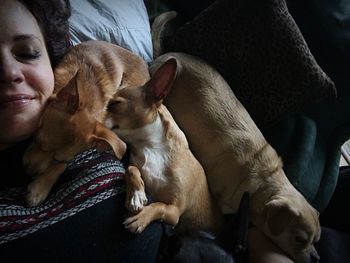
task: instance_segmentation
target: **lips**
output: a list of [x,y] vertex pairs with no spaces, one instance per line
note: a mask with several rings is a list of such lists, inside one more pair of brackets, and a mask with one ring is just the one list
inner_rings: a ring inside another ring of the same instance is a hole
[[6,96],[0,98],[0,107],[2,108],[19,106],[24,105],[28,103],[33,99],[35,99],[31,96],[26,94],[18,94],[14,95]]

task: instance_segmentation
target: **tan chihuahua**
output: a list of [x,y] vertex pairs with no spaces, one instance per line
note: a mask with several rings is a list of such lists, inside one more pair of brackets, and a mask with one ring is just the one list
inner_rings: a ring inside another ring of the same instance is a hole
[[313,245],[320,237],[320,226],[318,218],[318,213],[289,181],[282,168],[282,162],[274,149],[268,143],[245,109],[235,96],[231,89],[217,71],[198,58],[182,53],[167,53],[157,58],[151,67],[151,72],[155,72],[170,59],[176,59],[178,63],[178,72],[171,91],[165,100],[165,104],[182,130],[187,136],[191,149],[203,166],[208,180],[209,186],[223,213],[233,213],[237,210],[242,193],[249,192],[251,196],[250,201],[250,216],[252,223],[258,227],[294,260],[299,263],[317,262],[318,257]]
[[42,116],[39,128],[35,136],[33,144],[27,150],[24,157],[24,164],[28,173],[33,176],[33,181],[28,185],[26,201],[29,206],[39,205],[48,195],[52,187],[65,169],[68,162],[73,159],[75,155],[89,148],[96,147],[97,149],[111,147],[117,158],[121,158],[125,152],[126,146],[114,132],[104,126],[107,104],[119,88],[123,87],[144,85],[149,78],[147,64],[140,58],[127,50],[116,45],[101,41],[88,41],[73,47],[63,59],[54,72],[55,76],[55,86],[54,95],[50,98],[47,106]]
[[[111,102],[109,108],[110,113],[106,119],[106,126],[112,129],[126,142],[130,145],[131,154],[130,161],[131,165],[128,169],[127,178],[127,196],[126,205],[130,211],[136,213],[125,220],[125,227],[134,233],[141,233],[153,220],[160,220],[175,227],[176,231],[197,230],[206,230],[215,232],[219,230],[223,223],[223,216],[210,194],[203,168],[190,150],[185,135],[178,127],[168,110],[162,103],[163,99],[169,92],[176,73],[177,61],[173,59],[163,64],[146,85],[135,88],[125,88],[118,91]],[[145,191],[151,195],[155,202],[148,205]]]
[[[251,196],[250,201],[250,220],[256,226],[291,258],[298,263],[318,262],[319,258],[313,244],[319,240],[321,230],[317,212],[291,183],[284,172],[282,162],[277,153],[266,140],[244,107],[233,93],[234,87],[230,87],[221,75],[215,69],[199,58],[183,53],[168,53],[157,57],[150,67],[151,75],[156,73],[160,67],[170,59],[176,59],[178,64],[176,75],[172,89],[164,102],[176,121],[187,137],[191,149],[202,165],[206,173],[210,189],[224,213],[231,213],[237,210],[242,193],[249,192]],[[166,12],[157,17],[152,25],[152,31],[154,47],[161,48],[160,39],[161,32],[165,24],[177,15],[173,12]],[[154,54],[159,55],[163,51],[155,50]]]

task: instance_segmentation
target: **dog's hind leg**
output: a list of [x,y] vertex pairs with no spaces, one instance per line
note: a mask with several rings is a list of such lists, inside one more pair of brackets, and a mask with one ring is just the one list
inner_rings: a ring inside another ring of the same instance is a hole
[[137,233],[141,233],[152,221],[159,220],[173,226],[177,225],[179,220],[180,214],[179,208],[175,205],[168,205],[164,203],[156,202],[144,207],[139,213],[126,219],[124,222],[125,227],[132,232]]
[[38,176],[34,177],[34,180],[28,185],[26,197],[26,202],[28,206],[35,206],[41,204],[46,198],[51,190],[53,186],[57,181],[59,177],[64,171],[66,167],[66,163],[64,162],[53,161],[52,165]]

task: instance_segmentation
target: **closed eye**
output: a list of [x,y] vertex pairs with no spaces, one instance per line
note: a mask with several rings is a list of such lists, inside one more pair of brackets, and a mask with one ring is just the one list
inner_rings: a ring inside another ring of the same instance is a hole
[[116,110],[117,110],[117,108],[121,105],[123,101],[121,100],[112,100],[114,101],[110,101],[107,106],[107,111],[112,112]]
[[42,52],[44,49],[45,44],[42,41],[37,35],[33,34],[18,34],[20,35],[16,35],[13,37],[14,43],[15,43],[11,49],[11,51],[14,57],[19,61],[24,62],[28,62],[33,61],[40,58],[42,56]]
[[37,59],[41,56],[40,52],[34,51],[36,52],[20,53],[15,55],[16,58],[20,60],[33,60]]
[[308,238],[304,236],[296,236],[295,239],[296,244],[301,247],[303,247],[307,245],[308,243]]

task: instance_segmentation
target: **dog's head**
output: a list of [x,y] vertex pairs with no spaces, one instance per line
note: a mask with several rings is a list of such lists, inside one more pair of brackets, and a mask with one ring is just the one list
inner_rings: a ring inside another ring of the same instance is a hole
[[[86,96],[82,96],[84,85],[92,85],[85,82],[80,74],[76,73],[64,87],[60,88],[58,92],[51,97],[45,110],[41,118],[39,128],[35,137],[35,142],[42,151],[53,153],[54,158],[59,161],[69,161],[78,153],[89,148],[94,147],[101,149],[112,148],[116,156],[121,159],[126,150],[126,144],[115,134],[98,121],[96,119],[96,115],[87,108],[85,104]],[[26,158],[30,160],[30,155],[34,155],[35,151],[28,151]],[[92,96],[90,100],[97,99]]]
[[300,194],[295,195],[278,197],[268,202],[265,206],[266,210],[264,232],[285,252],[297,263],[306,263],[317,262],[319,261],[319,257],[313,245],[320,237],[320,226],[318,218],[319,214]]
[[157,113],[157,109],[162,103],[164,98],[166,97],[170,90],[176,74],[177,68],[177,64],[176,59],[172,58],[167,61],[157,70],[149,81],[144,86],[131,86],[119,89],[109,103],[107,117],[105,122],[106,126],[118,133],[122,130],[127,130],[139,128],[151,123],[154,121]]

